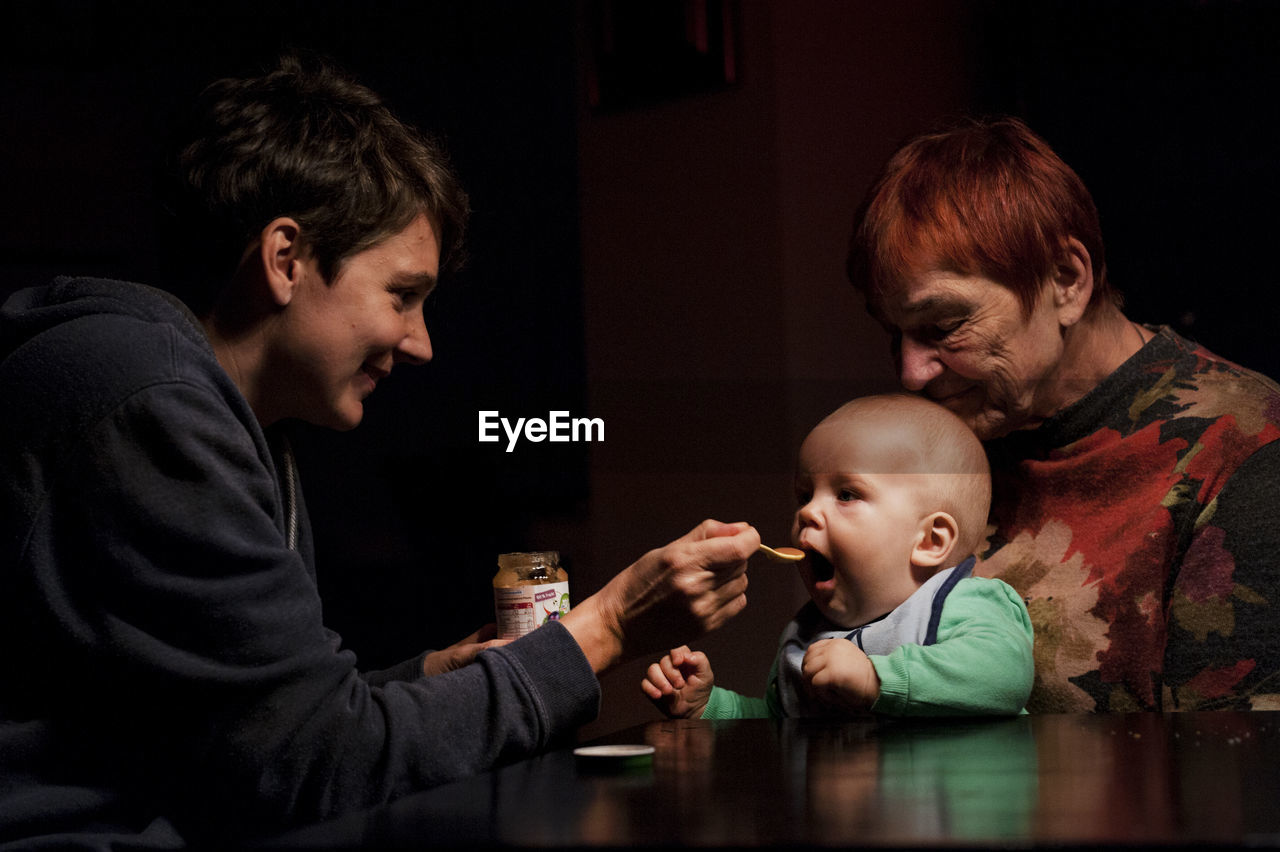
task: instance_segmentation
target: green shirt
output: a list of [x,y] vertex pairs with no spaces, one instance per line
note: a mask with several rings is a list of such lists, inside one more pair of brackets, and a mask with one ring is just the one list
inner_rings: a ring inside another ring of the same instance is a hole
[[[892,716],[1014,715],[1022,712],[1033,682],[1033,633],[1026,607],[1015,591],[1002,581],[967,576],[953,585],[942,602],[935,640],[931,645],[905,641],[883,654],[868,654],[881,681],[881,693],[871,711]],[[779,654],[770,671],[765,698],[749,697],[715,686],[701,718],[778,718],[784,715],[778,695]]]

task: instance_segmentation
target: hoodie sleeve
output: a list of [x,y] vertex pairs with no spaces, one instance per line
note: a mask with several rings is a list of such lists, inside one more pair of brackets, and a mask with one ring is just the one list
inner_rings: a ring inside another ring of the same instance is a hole
[[92,729],[119,744],[118,760],[146,762],[139,776],[181,794],[176,805],[196,821],[236,813],[246,825],[320,819],[526,756],[596,714],[600,688],[584,656],[562,626],[550,625],[513,644],[483,653],[475,664],[446,675],[372,685],[358,675],[353,654],[337,648],[322,623],[319,595],[305,563],[284,541],[278,485],[261,437],[216,387],[175,378],[136,389],[93,425],[64,463],[40,516],[31,552],[45,597],[74,652],[58,662],[72,661],[86,697],[77,712]]

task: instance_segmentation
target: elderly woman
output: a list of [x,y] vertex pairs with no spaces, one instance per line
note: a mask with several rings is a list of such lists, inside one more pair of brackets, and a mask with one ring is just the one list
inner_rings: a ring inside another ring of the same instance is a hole
[[1130,322],[1108,280],[1096,208],[1080,178],[1018,119],[965,124],[914,139],[891,158],[860,211],[851,243],[848,271],[873,317],[889,332],[901,384],[956,411],[985,442],[996,481],[988,540],[977,573],[1002,578],[1025,596],[1035,627],[1037,677],[1029,709],[1040,712],[1280,708],[1280,387],[1264,376],[1235,365],[1166,328]]

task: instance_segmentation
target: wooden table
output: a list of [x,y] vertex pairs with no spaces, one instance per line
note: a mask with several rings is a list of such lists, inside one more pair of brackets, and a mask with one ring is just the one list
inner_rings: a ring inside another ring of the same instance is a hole
[[1179,714],[1051,715],[977,721],[865,721],[830,723],[807,721],[660,721],[619,732],[597,742],[647,743],[657,747],[650,765],[622,769],[596,768],[563,749],[397,801],[373,812],[292,833],[287,843],[314,848],[328,845],[415,848],[437,844],[561,847],[610,845],[919,847],[924,846],[1280,846],[1280,712]]

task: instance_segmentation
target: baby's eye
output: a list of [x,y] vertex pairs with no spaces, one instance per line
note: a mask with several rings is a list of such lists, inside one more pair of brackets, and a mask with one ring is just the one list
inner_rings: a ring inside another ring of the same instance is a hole
[[860,499],[860,495],[855,491],[851,489],[841,489],[838,493],[838,500],[841,502],[851,502]]

